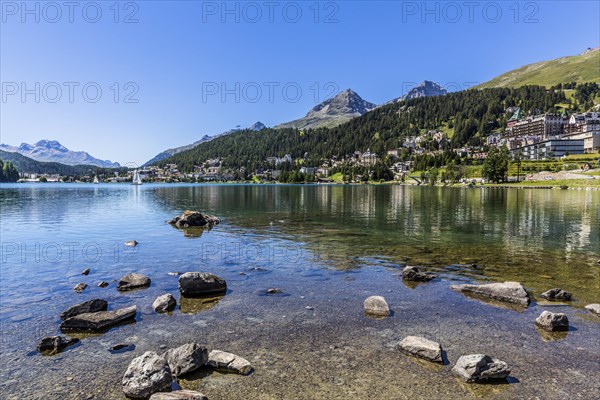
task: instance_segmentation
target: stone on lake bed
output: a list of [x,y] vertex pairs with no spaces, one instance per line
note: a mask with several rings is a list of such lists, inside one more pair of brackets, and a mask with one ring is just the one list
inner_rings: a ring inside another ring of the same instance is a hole
[[208,365],[213,368],[222,371],[241,374],[244,375],[249,374],[253,369],[249,361],[234,354],[218,350],[212,350],[208,357]]
[[173,379],[169,366],[165,358],[152,351],[148,351],[142,355],[133,359],[127,369],[122,380],[122,389],[126,397],[137,399],[145,399],[155,393],[170,390]]
[[100,299],[94,299],[76,305],[71,307],[65,311],[60,315],[61,320],[65,320],[71,317],[81,314],[88,313],[92,313],[101,311],[105,311],[108,309],[108,305],[107,301]]
[[206,227],[211,228],[216,225],[220,223],[220,219],[214,216],[203,214],[197,211],[186,210],[181,216],[177,216],[172,219],[168,223],[178,228],[202,227]]
[[553,288],[541,294],[540,296],[545,299],[550,300],[555,300],[570,301],[572,297],[572,294],[563,290],[559,288]]
[[460,357],[452,369],[453,372],[463,378],[467,383],[487,381],[490,380],[504,379],[510,375],[510,369],[507,364],[507,363],[483,354],[474,354],[470,355],[465,355]]
[[89,275],[90,271],[91,272],[90,268],[88,268],[84,269],[81,273],[83,275]]
[[196,343],[188,343],[176,348],[168,350],[164,355],[170,367],[171,372],[173,376],[180,376],[194,371],[206,365],[208,358],[208,352],[206,348],[201,346]]
[[136,306],[129,307],[113,311],[101,311],[97,312],[80,314],[69,318],[63,321],[61,325],[61,330],[66,331],[95,332],[101,332],[113,326],[135,318],[137,310]]
[[109,348],[109,351],[114,354],[121,353],[134,350],[136,348],[135,344],[131,343],[121,343],[114,345]]
[[59,353],[69,346],[73,345],[79,342],[79,339],[66,336],[51,336],[42,338],[40,342],[37,347],[39,352],[45,355],[54,355]]
[[127,291],[136,289],[149,287],[152,281],[145,275],[137,273],[131,273],[122,277],[121,277],[117,285],[117,290],[122,291]]
[[567,331],[569,328],[569,323],[568,319],[566,315],[562,313],[555,313],[547,311],[543,311],[539,317],[535,321],[536,325],[542,329],[552,332],[557,331]]
[[72,289],[74,290],[78,293],[82,293],[87,287],[87,284],[83,283],[79,283]]
[[182,274],[179,278],[179,289],[182,296],[193,297],[198,297],[223,294],[227,291],[227,284],[223,279],[213,274],[204,272],[189,272]]
[[442,348],[440,344],[422,337],[416,336],[407,336],[401,341],[399,343],[397,347],[402,353],[424,359],[433,362],[443,364]]
[[196,391],[188,390],[180,390],[172,392],[164,392],[156,393],[151,396],[149,400],[208,400],[208,397],[201,393]]
[[173,311],[176,307],[177,303],[175,297],[170,294],[165,294],[156,298],[152,305],[154,310],[159,313],[163,313]]
[[584,308],[589,311],[589,312],[598,316],[600,316],[600,304],[596,303],[595,303],[584,306],[586,307]]
[[516,304],[527,307],[530,301],[529,295],[523,286],[523,285],[518,282],[505,282],[503,283],[495,283],[480,285],[466,284],[456,285],[452,285],[451,289],[467,294],[479,296],[493,300],[502,302],[506,302]]
[[126,246],[134,247],[138,245],[139,243],[135,240],[129,240],[131,241],[127,241],[123,244]]
[[390,316],[390,310],[388,305],[384,297],[380,296],[372,296],[367,298],[364,302],[364,308],[366,313],[371,315],[378,316]]
[[102,281],[98,283],[98,287],[105,288],[109,286],[109,283],[105,281]]
[[422,272],[415,266],[408,266],[403,269],[402,275],[403,279],[408,281],[423,282],[429,281],[437,277],[437,275],[432,273]]

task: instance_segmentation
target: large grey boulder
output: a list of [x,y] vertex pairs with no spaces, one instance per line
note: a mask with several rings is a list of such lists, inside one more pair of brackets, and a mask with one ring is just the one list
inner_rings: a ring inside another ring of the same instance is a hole
[[173,311],[176,307],[177,303],[175,297],[170,294],[166,294],[156,298],[152,305],[154,310],[159,313],[163,313]]
[[463,293],[482,297],[497,301],[517,304],[526,307],[530,301],[530,297],[523,285],[518,282],[505,282],[503,283],[494,283],[481,285],[465,284],[451,286],[452,289]]
[[113,326],[118,324],[135,318],[137,310],[136,306],[132,306],[127,308],[111,311],[102,311],[91,313],[85,313],[74,316],[67,319],[62,322],[61,327],[62,331],[98,332],[104,331]]
[[179,391],[169,392],[156,393],[151,396],[149,400],[208,400],[208,397],[201,393],[196,391],[188,390],[177,390]]
[[61,321],[77,315],[85,313],[90,313],[102,311],[106,311],[108,307],[107,301],[100,299],[94,299],[76,305],[71,307],[65,311],[60,315]]
[[550,300],[566,301],[570,301],[572,297],[572,294],[563,290],[559,288],[553,288],[541,294],[540,296],[545,299]]
[[402,276],[404,280],[415,282],[424,282],[429,281],[437,277],[437,275],[432,273],[422,272],[415,266],[408,266],[403,269]]
[[40,342],[37,347],[39,352],[45,355],[53,355],[57,354],[61,352],[68,347],[75,344],[79,342],[79,339],[66,336],[51,336],[42,338]]
[[585,310],[586,308],[589,312],[598,316],[600,316],[600,304],[596,303],[592,304],[590,304],[585,306]]
[[384,297],[380,296],[372,296],[367,298],[364,302],[364,309],[366,314],[377,316],[390,316],[390,310],[388,305]]
[[227,290],[227,284],[223,279],[213,274],[204,272],[189,272],[182,274],[179,278],[179,289],[182,296],[193,297],[197,297],[224,294]]
[[208,357],[208,364],[209,366],[218,370],[245,375],[250,373],[253,369],[249,361],[234,354],[218,350],[212,350]]
[[569,328],[569,323],[568,319],[566,315],[562,313],[555,313],[547,311],[543,311],[540,315],[535,322],[537,326],[544,330],[552,332],[557,331],[567,331]]
[[145,399],[155,393],[170,390],[173,379],[168,363],[165,359],[154,352],[149,351],[132,360],[122,379],[122,389],[126,397],[137,399]]
[[135,273],[131,273],[122,277],[121,277],[117,285],[117,289],[120,291],[127,291],[136,289],[150,287],[151,281],[146,275]]
[[208,360],[208,352],[206,348],[201,346],[196,343],[189,343],[167,351],[164,356],[170,367],[173,376],[180,376],[198,369],[206,364]]
[[186,210],[181,216],[177,216],[172,219],[168,223],[178,228],[202,227],[206,227],[211,228],[216,225],[220,223],[220,219],[214,216],[203,214],[199,212],[195,211]]
[[443,364],[442,348],[440,344],[422,337],[416,336],[407,336],[401,341],[399,343],[397,347],[402,353],[424,359],[433,362]]
[[465,355],[460,357],[453,368],[452,371],[469,383],[500,379],[504,379],[510,375],[510,369],[507,364],[507,363],[483,354],[474,354],[470,355]]

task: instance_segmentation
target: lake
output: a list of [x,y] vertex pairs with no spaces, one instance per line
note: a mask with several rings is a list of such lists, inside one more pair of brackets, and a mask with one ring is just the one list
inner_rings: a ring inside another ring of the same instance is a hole
[[[600,192],[580,190],[481,189],[378,185],[235,185],[1,184],[0,189],[2,256],[0,275],[1,370],[0,391],[5,399],[121,399],[121,378],[132,358],[150,350],[159,352],[194,340],[205,347],[233,352],[251,361],[255,370],[249,377],[205,371],[178,380],[180,387],[199,390],[211,399],[456,398],[600,398],[597,376],[600,370],[600,320],[582,307],[600,300]],[[107,299],[110,310],[136,304],[139,312],[135,323],[119,326],[101,335],[76,335],[82,342],[55,356],[41,356],[35,349],[41,336],[60,334],[60,313],[71,305],[95,298]],[[448,287],[457,283],[484,283],[521,281],[535,300],[525,311],[498,307],[463,296]],[[484,353],[504,360],[512,367],[511,380],[501,385],[467,385],[458,380],[449,370],[461,354]],[[227,280],[228,294],[212,301],[180,299],[175,272],[210,271]],[[393,346],[406,335],[421,335],[443,343],[450,365],[433,366],[397,352]],[[188,208],[217,216],[223,221],[211,230],[183,232],[165,222]],[[533,321],[544,310],[567,313],[572,329],[567,333],[549,334],[538,331]],[[382,321],[364,316],[363,300],[370,295],[384,295],[394,314]],[[115,280],[132,271],[148,275],[153,281],[148,289],[118,293]],[[408,263],[439,274],[436,280],[415,286],[402,283],[401,270]],[[173,293],[179,305],[172,314],[156,314],[151,306],[156,296]],[[538,295],[557,286],[574,294],[570,304],[545,302]],[[120,342],[135,343],[135,350],[112,355],[107,348]],[[90,285],[81,295],[72,289],[80,281]],[[264,295],[267,288],[280,288],[282,294]],[[138,240],[137,248],[123,246],[127,240]],[[96,285],[102,280],[110,283],[105,289]],[[80,272],[87,267],[92,271],[86,277]]]

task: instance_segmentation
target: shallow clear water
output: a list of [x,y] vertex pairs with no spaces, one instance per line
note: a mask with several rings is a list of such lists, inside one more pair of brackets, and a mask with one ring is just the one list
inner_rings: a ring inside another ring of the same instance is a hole
[[[514,398],[573,396],[598,399],[597,375],[600,371],[600,318],[589,316],[582,306],[600,300],[600,192],[594,191],[467,189],[392,186],[230,185],[116,185],[22,184],[0,186],[2,265],[0,272],[1,373],[0,390],[6,398],[121,398],[120,379],[130,360],[145,351],[175,346],[194,340],[211,348],[232,351],[252,361],[256,371],[248,377],[201,373],[178,382],[182,387],[200,389],[212,399],[251,398],[452,398],[463,397]],[[136,304],[140,310],[136,323],[115,328],[106,333],[83,338],[81,344],[57,356],[43,357],[34,352],[39,337],[59,333],[59,313],[71,305],[96,297],[107,299],[111,309]],[[448,288],[454,281],[493,282],[509,280],[521,281],[535,298],[545,290],[558,286],[575,294],[572,304],[535,302],[523,312],[500,308],[466,298]],[[150,306],[155,297],[168,291],[179,299],[174,271],[209,271],[226,278],[230,292],[212,304],[188,299],[171,315],[156,315]],[[474,386],[460,383],[449,371],[459,355],[477,352],[498,356],[513,366],[512,384]],[[392,345],[410,333],[440,340],[451,364],[437,368],[398,354]],[[183,233],[164,222],[188,208],[222,217],[222,223],[210,231]],[[532,323],[545,308],[567,313],[573,329],[564,335],[542,335]],[[439,273],[440,279],[415,287],[406,287],[398,275],[405,262]],[[362,300],[375,293],[385,296],[395,314],[384,320],[371,320],[362,314]],[[151,288],[128,293],[117,293],[114,280],[129,272],[141,272],[153,279]],[[112,355],[107,348],[121,340],[136,343],[136,350]],[[288,296],[263,296],[261,290],[280,287]],[[81,295],[72,290],[79,281],[90,285]],[[123,246],[124,241],[136,239],[140,244],[135,249]],[[111,284],[105,290],[96,286],[103,279]],[[79,274],[85,268],[92,269],[89,276]]]

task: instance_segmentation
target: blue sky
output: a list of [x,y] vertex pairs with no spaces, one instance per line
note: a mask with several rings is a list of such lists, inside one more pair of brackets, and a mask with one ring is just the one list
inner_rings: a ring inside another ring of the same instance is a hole
[[255,2],[148,1],[134,2],[75,2],[71,9],[62,2],[29,2],[24,10],[22,2],[2,1],[0,76],[2,81],[1,142],[14,145],[54,138],[72,150],[84,150],[99,158],[141,164],[164,149],[191,143],[206,134],[216,134],[240,125],[247,126],[258,120],[270,126],[300,117],[336,91],[352,88],[368,101],[380,103],[399,96],[421,80],[433,80],[450,89],[462,89],[528,63],[575,54],[599,45],[600,25],[600,2],[485,2],[295,2],[291,1]]

